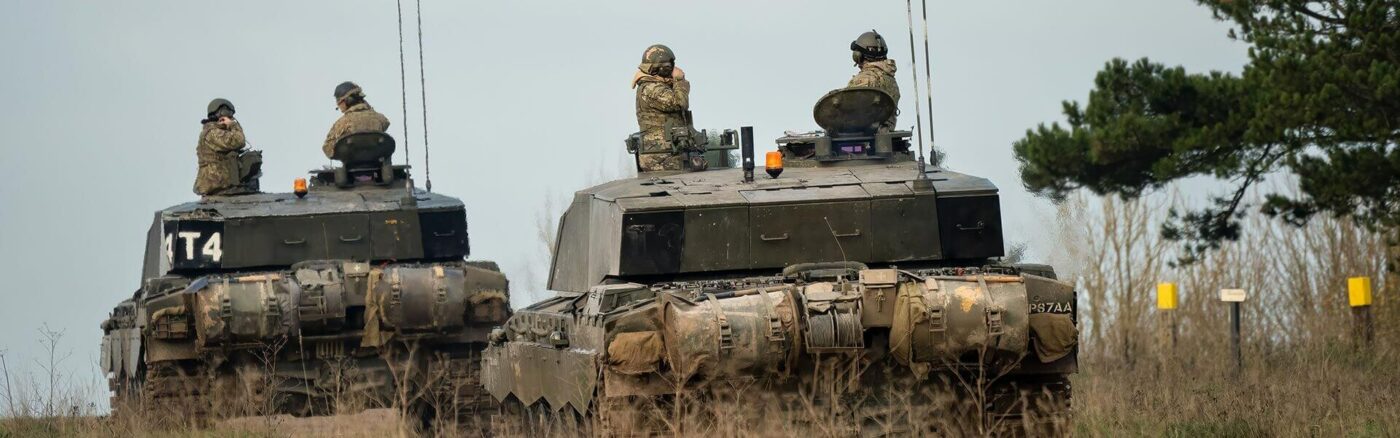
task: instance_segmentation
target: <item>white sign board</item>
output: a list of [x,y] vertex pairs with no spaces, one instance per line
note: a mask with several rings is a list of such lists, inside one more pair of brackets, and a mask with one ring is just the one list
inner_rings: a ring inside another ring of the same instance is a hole
[[1246,291],[1243,289],[1221,289],[1220,294],[1220,300],[1224,302],[1243,302],[1246,298]]

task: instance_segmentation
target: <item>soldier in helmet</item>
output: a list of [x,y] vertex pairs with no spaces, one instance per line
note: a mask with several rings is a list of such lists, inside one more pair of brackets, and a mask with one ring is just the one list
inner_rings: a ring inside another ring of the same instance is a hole
[[676,155],[644,152],[671,151],[671,146],[665,135],[666,127],[689,126],[688,113],[690,85],[681,69],[675,66],[675,58],[673,52],[666,45],[656,44],[647,48],[632,82],[632,87],[636,89],[636,114],[642,136],[638,159],[642,171],[682,170],[682,158]]
[[[900,96],[898,87],[894,76],[896,69],[894,61],[887,58],[888,48],[883,38],[873,30],[864,33],[851,43],[852,57],[855,64],[861,70],[848,82],[848,87],[873,87],[886,92],[892,97],[897,105]],[[890,117],[882,126],[893,129],[895,125],[897,114]]]
[[202,129],[196,150],[198,161],[198,171],[194,187],[194,193],[204,196],[221,194],[238,186],[238,157],[246,145],[246,139],[239,123],[234,117],[235,112],[234,105],[226,99],[216,98],[209,103],[207,109],[207,117],[201,121]]
[[359,86],[352,82],[347,81],[338,85],[334,91],[337,107],[343,114],[332,126],[323,143],[323,151],[328,158],[332,158],[334,154],[334,146],[337,141],[347,135],[361,133],[372,132],[385,133],[390,125],[389,120],[383,115],[375,111],[365,100],[365,96]]

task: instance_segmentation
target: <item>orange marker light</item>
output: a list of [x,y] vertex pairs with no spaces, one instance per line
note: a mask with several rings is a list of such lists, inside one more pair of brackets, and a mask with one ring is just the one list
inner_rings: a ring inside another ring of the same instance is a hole
[[781,152],[775,151],[766,152],[765,161],[765,169],[770,177],[775,178],[782,173],[783,169],[782,155]]
[[293,186],[293,191],[295,195],[299,198],[304,197],[308,192],[307,182],[305,178],[295,178]]

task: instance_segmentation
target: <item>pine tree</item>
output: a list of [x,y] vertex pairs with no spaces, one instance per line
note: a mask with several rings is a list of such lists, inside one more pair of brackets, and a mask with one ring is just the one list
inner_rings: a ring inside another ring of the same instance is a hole
[[1209,207],[1183,212],[1172,211],[1163,236],[1184,242],[1186,263],[1238,235],[1245,192],[1269,172],[1288,171],[1297,177],[1301,195],[1269,194],[1259,210],[1298,225],[1319,213],[1350,218],[1374,230],[1400,231],[1400,52],[1400,0],[1366,1],[1230,0],[1197,0],[1219,19],[1234,22],[1229,36],[1250,44],[1249,61],[1239,76],[1217,72],[1194,73],[1142,59],[1133,63],[1114,58],[1098,73],[1086,104],[1064,102],[1065,127],[1057,123],[1030,130],[1014,146],[1024,185],[1033,193],[1057,200],[1079,188],[1131,198],[1189,176],[1209,176],[1233,182],[1233,191],[1213,197]]

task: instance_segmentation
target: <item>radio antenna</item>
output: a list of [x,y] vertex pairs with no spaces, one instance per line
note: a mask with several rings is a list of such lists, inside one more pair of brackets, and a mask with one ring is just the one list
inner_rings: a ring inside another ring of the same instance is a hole
[[914,99],[916,111],[916,132],[918,144],[918,173],[917,180],[920,181],[926,180],[925,161],[924,157],[922,117],[921,111],[922,105],[919,104],[920,99],[920,95],[917,72],[917,61],[912,16],[912,0],[906,0],[906,14],[908,21],[908,31],[910,47],[910,60],[912,67],[910,71],[913,77],[914,93]]
[[931,61],[929,46],[929,40],[927,10],[927,0],[921,0],[923,24],[923,40],[925,60],[925,66],[926,94],[928,114],[929,152],[929,156],[930,160],[935,167],[939,166],[941,162],[936,145],[934,119],[934,110],[932,104]]
[[411,160],[409,135],[408,130],[408,118],[406,102],[406,76],[405,67],[403,31],[403,18],[401,0],[396,0],[396,10],[398,18],[399,53],[400,63],[401,93],[401,106],[403,118],[403,138],[405,161],[405,165],[408,165]]
[[421,7],[421,0],[415,0],[417,19],[417,28],[420,76],[420,82],[424,144],[425,188],[428,193],[432,191],[428,133],[428,125],[427,118],[428,114],[426,102],[426,84],[423,54]]

